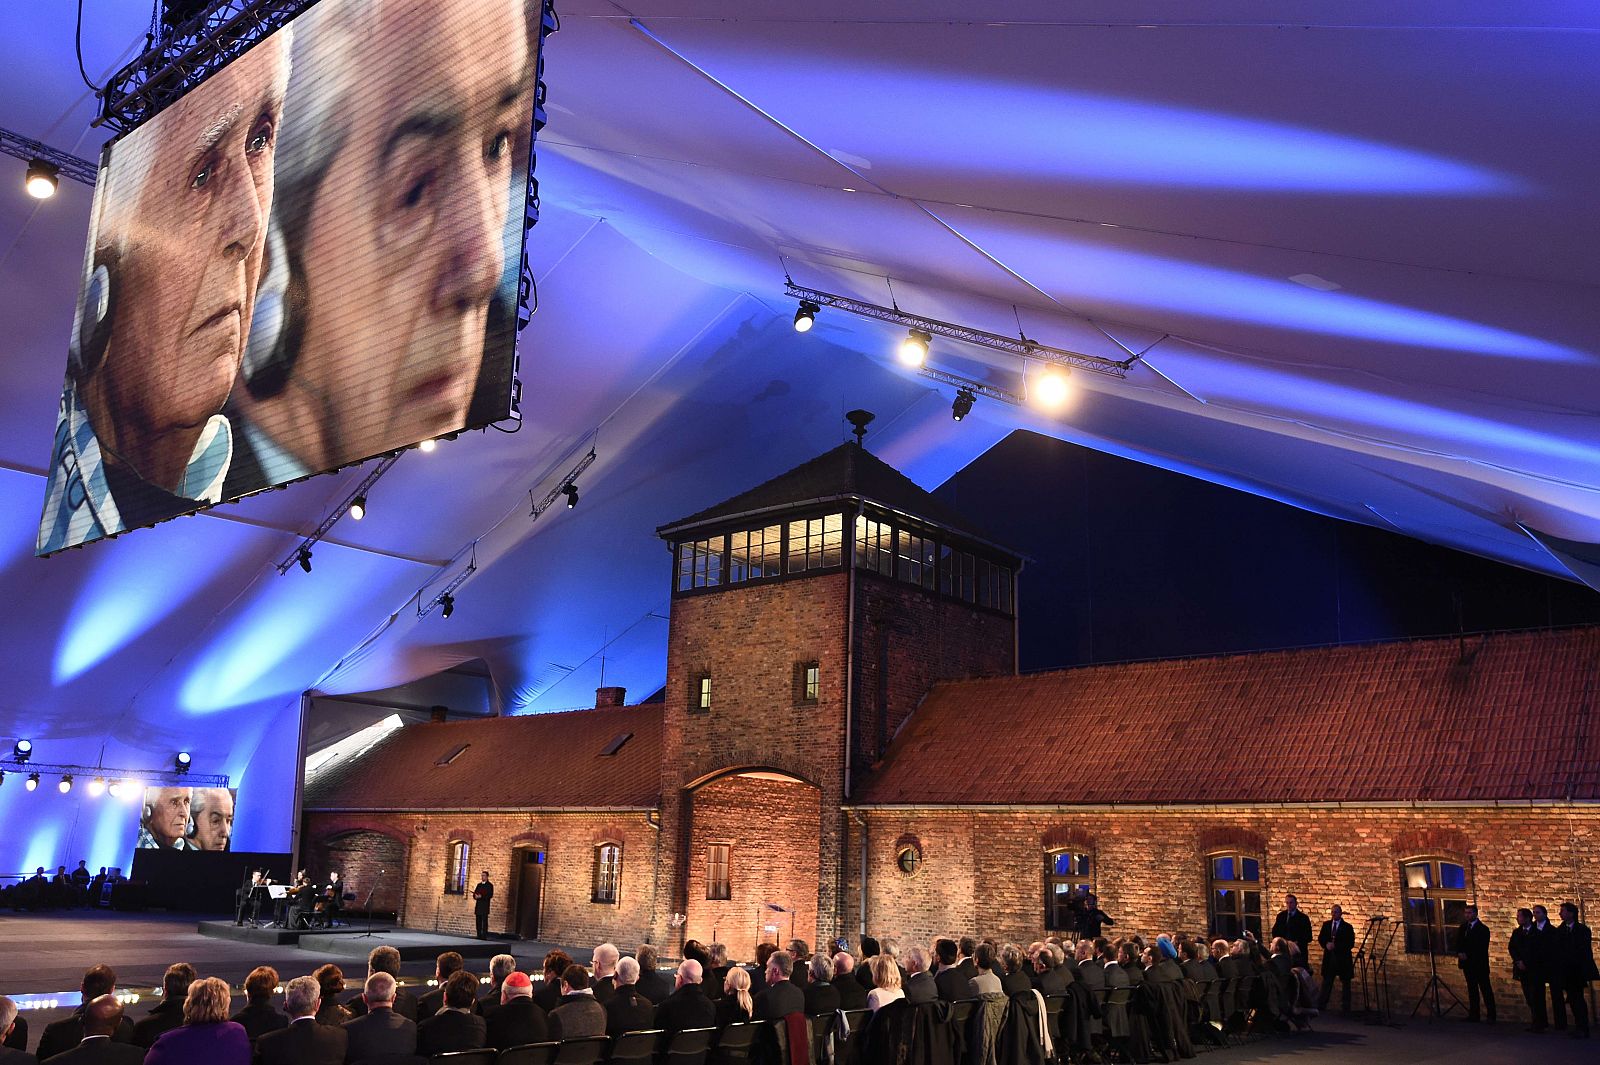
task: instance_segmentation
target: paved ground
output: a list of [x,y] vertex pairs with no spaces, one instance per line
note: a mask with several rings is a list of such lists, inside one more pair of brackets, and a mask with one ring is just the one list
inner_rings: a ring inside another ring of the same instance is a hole
[[[352,988],[365,969],[351,959],[326,957],[288,946],[261,946],[199,936],[193,916],[97,913],[72,916],[0,915],[0,993],[58,995],[58,1007],[26,1011],[33,1043],[48,1022],[66,1014],[76,1003],[76,987],[85,968],[103,961],[117,968],[122,987],[149,995],[167,965],[180,959],[192,962],[203,975],[218,975],[237,985],[254,965],[270,964],[286,977],[308,973],[325,961],[335,961],[347,970]],[[1202,1065],[1230,1065],[1260,1062],[1313,1063],[1323,1065],[1593,1065],[1600,1063],[1600,1040],[1572,1041],[1562,1033],[1528,1034],[1518,1022],[1489,1027],[1454,1020],[1412,1022],[1400,1027],[1370,1026],[1335,1015],[1314,1020],[1314,1031],[1203,1053]],[[534,968],[553,944],[522,942],[507,945],[523,969]],[[406,977],[425,978],[433,972],[429,962],[407,962],[402,968]],[[588,960],[588,949],[563,948],[583,962]],[[139,1017],[147,1006],[143,1002],[129,1011]]]

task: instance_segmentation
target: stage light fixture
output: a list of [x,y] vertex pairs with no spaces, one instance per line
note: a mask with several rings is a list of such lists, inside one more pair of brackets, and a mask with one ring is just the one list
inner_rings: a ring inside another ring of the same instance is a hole
[[62,794],[69,794],[73,785],[73,778],[71,774],[67,774],[62,776],[58,784],[58,791]]
[[93,779],[88,787],[88,792],[91,797],[97,798],[105,793],[107,785],[103,777],[98,776]]
[[40,773],[34,772],[28,775],[25,784],[25,790],[29,792],[35,791],[39,785],[40,781]]
[[119,799],[123,798],[124,786],[121,780],[117,779],[110,782],[108,788],[108,792],[111,797]]
[[16,740],[14,747],[14,759],[20,763],[25,763],[30,759],[33,752],[33,745],[31,741],[25,738]]
[[36,158],[30,161],[27,168],[25,182],[25,189],[31,197],[41,200],[50,198],[56,193],[59,183],[59,167],[44,160]]
[[443,618],[448,618],[452,615],[454,606],[454,597],[450,594],[445,594],[440,598],[441,613]]
[[820,306],[813,301],[802,299],[794,316],[794,330],[801,333],[808,332],[813,327],[816,315],[820,310]]
[[352,519],[359,521],[364,517],[366,510],[366,497],[358,495],[351,503],[348,512]]
[[431,453],[437,448],[437,440],[430,438],[420,442],[418,446],[419,450],[425,453]]
[[906,366],[919,367],[923,365],[927,357],[932,336],[930,332],[913,327],[899,346],[898,353],[899,361]]
[[970,389],[963,387],[957,393],[952,405],[952,417],[954,421],[960,422],[970,413],[974,405],[976,396]]
[[192,765],[192,757],[190,753],[186,751],[181,751],[176,754],[174,761],[175,769],[178,773],[187,773],[190,769]]
[[309,548],[302,547],[297,554],[297,560],[302,569],[307,573],[312,572],[312,554]]
[[566,505],[568,509],[575,508],[579,500],[579,493],[575,484],[569,482],[562,487],[561,492],[565,495],[567,500]]
[[1032,394],[1040,406],[1047,410],[1056,410],[1065,404],[1070,395],[1070,388],[1065,367],[1047,367],[1033,382]]

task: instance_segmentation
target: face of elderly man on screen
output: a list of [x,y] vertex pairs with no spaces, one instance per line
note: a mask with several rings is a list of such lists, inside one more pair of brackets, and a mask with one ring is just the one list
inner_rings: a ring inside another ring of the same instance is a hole
[[81,475],[87,490],[62,493],[67,508],[82,509],[86,498],[96,527],[77,514],[79,540],[146,524],[219,499],[232,448],[230,426],[219,414],[235,381],[252,317],[273,194],[275,148],[288,77],[289,37],[283,32],[259,44],[115,146],[98,197],[91,272],[110,294],[104,318],[88,308],[80,314],[79,339],[61,417],[71,430],[69,462],[58,430],[57,467]]
[[194,788],[191,811],[194,829],[189,838],[196,848],[203,851],[227,851],[232,836],[234,817],[234,798],[228,789],[224,788]]
[[254,376],[250,361],[239,399],[252,428],[252,443],[263,445],[262,483],[273,483],[457,429],[464,424],[482,361],[492,298],[506,266],[505,238],[519,150],[525,159],[532,74],[527,0],[331,0],[296,22],[295,72],[287,106],[277,226],[286,241],[294,322],[286,331],[280,369]]
[[179,787],[147,788],[138,847],[145,848],[197,849],[186,839],[191,811],[191,789]]

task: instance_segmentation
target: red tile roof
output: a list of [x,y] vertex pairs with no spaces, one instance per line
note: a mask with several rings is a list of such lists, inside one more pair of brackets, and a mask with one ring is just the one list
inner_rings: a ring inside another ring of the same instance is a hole
[[[398,728],[359,755],[322,768],[307,784],[303,804],[306,810],[641,809],[660,805],[662,704],[655,704],[414,725]],[[601,754],[618,736],[633,733],[614,755]],[[436,764],[465,743],[465,750],[445,765]]]
[[1600,799],[1600,627],[1511,633],[1087,667],[1035,675],[943,683],[933,688],[893,742],[884,763],[856,795],[859,804],[1057,804],[1443,801],[1447,800]]

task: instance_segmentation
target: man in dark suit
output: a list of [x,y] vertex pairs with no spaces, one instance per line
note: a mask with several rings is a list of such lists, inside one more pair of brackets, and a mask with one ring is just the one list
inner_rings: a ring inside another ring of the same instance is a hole
[[37,1059],[23,1050],[6,1046],[6,1041],[12,1036],[15,1026],[18,1010],[14,1001],[7,997],[0,996],[0,1065],[37,1065]]
[[1559,909],[1563,924],[1555,931],[1559,945],[1558,960],[1565,999],[1572,1014],[1574,1025],[1573,1038],[1588,1038],[1591,1033],[1586,998],[1589,982],[1600,978],[1593,952],[1591,929],[1581,922],[1576,905],[1566,901]]
[[1532,920],[1528,940],[1528,970],[1536,982],[1542,1010],[1545,993],[1548,989],[1551,1019],[1556,1030],[1566,1030],[1566,1015],[1559,961],[1560,944],[1556,941],[1556,928],[1549,923],[1547,908],[1536,904],[1532,909]]
[[463,970],[464,962],[460,953],[448,951],[438,955],[436,959],[435,988],[418,999],[418,1025],[438,1014],[445,1006],[444,998],[446,985],[454,974]]
[[1309,947],[1312,937],[1312,929],[1309,917],[1299,909],[1296,896],[1289,893],[1285,898],[1286,908],[1278,913],[1271,931],[1271,937],[1281,937],[1300,946],[1300,963],[1309,967]]
[[380,972],[367,977],[364,988],[364,1000],[367,1006],[367,1014],[345,1022],[342,1026],[348,1038],[347,1057],[352,1062],[388,1055],[410,1055],[416,1052],[418,1040],[416,1023],[396,1013],[393,1007],[396,995],[396,982],[390,974]]
[[1531,1021],[1528,1030],[1537,1032],[1545,1030],[1548,1023],[1543,992],[1531,967],[1533,960],[1533,912],[1527,908],[1518,908],[1517,913],[1517,927],[1512,931],[1508,944],[1508,950],[1513,962],[1512,977],[1521,984]]
[[839,995],[839,1009],[847,1012],[867,1008],[868,990],[854,976],[855,961],[854,956],[842,950],[834,956],[834,977],[832,982]]
[[488,1046],[502,1051],[511,1047],[546,1041],[549,1037],[546,1013],[532,999],[532,979],[525,973],[514,971],[507,976],[501,987],[501,1004],[489,1013],[486,1019]]
[[638,991],[639,964],[635,958],[621,958],[617,963],[616,984],[613,994],[604,1004],[607,1020],[606,1034],[614,1038],[628,1031],[644,1031],[654,1027],[657,1007]]
[[315,1018],[321,1003],[321,988],[315,977],[303,976],[291,980],[285,989],[284,1007],[291,1020],[289,1026],[282,1030],[262,1035],[255,1044],[254,1065],[344,1065],[349,1038],[343,1028],[318,1023]]
[[791,973],[789,979],[798,986],[804,988],[809,979],[808,962],[811,956],[810,946],[806,941],[797,938],[790,941],[786,949],[791,959]]
[[494,887],[488,871],[483,871],[481,880],[476,886],[473,893],[477,939],[488,939],[488,924],[490,909],[494,895]]
[[552,1040],[561,1040],[605,1036],[607,1021],[605,1010],[593,997],[588,970],[580,964],[574,963],[564,969],[561,979],[562,993],[561,1003],[549,1016],[549,1033]]
[[428,1057],[451,1051],[477,1049],[487,1046],[487,1029],[484,1019],[475,1014],[477,978],[470,973],[458,970],[449,977],[444,987],[444,1007],[434,1016],[424,1019],[417,1027],[417,1054]]
[[[382,971],[395,979],[397,985],[393,1008],[394,1012],[415,1022],[418,1018],[419,1003],[418,998],[413,992],[399,985],[401,959],[398,949],[387,945],[374,948],[368,955],[368,977]],[[364,997],[364,992],[359,992],[344,1004],[352,1017],[360,1017],[368,1011]]]
[[[101,997],[114,995],[116,984],[116,973],[107,965],[97,965],[87,971],[81,983],[81,1004],[71,1017],[48,1024],[41,1035],[36,1054],[42,1061],[78,1046],[85,1034],[85,1014],[88,1004]],[[117,1011],[117,1024],[109,1036],[113,1042],[132,1043],[134,1023],[125,1017],[119,1003]]]
[[[700,963],[688,958],[677,969],[675,990],[656,1007],[654,1025],[667,1034],[662,1038],[669,1039],[679,1031],[712,1027],[715,1019],[716,1005],[705,995],[701,985],[703,973]],[[803,999],[803,994],[799,988],[787,982],[785,973],[784,986],[790,989],[797,998]]]
[[956,964],[963,974],[969,981],[977,977],[978,971],[973,957],[979,941],[973,936],[961,936],[958,942],[958,958]]
[[970,997],[970,977],[962,969],[959,963],[958,945],[953,939],[941,938],[935,942],[936,966],[934,980],[940,999],[947,1002],[953,1002]]
[[542,983],[535,989],[534,1000],[547,1015],[560,1005],[562,992],[559,978],[566,967],[572,963],[572,959],[565,951],[555,949],[548,952],[542,960]]
[[[1342,1011],[1349,1014],[1351,1006],[1351,981],[1354,975],[1353,958],[1355,935],[1353,925],[1343,920],[1342,906],[1334,905],[1331,910],[1330,919],[1323,922],[1318,935],[1318,942],[1324,951],[1321,968],[1322,989],[1320,995],[1319,1010],[1326,1011],[1335,979],[1342,981]],[[1491,997],[1491,1018],[1493,1009]]]
[[1489,956],[1490,930],[1481,922],[1475,904],[1465,908],[1465,919],[1458,929],[1459,954],[1458,963],[1466,983],[1468,995],[1468,1022],[1477,1022],[1480,1018],[1480,996],[1485,1009],[1488,1023],[1495,1024],[1496,1012],[1490,976]]
[[591,959],[592,967],[590,984],[592,992],[597,1001],[604,1005],[614,992],[616,984],[616,968],[620,959],[620,952],[614,944],[602,943],[593,950]]
[[77,1045],[47,1060],[64,1065],[139,1065],[144,1061],[145,1050],[127,1042],[116,1042],[115,1035],[124,1020],[122,1004],[110,995],[102,995],[88,1003],[82,1014],[82,1037]]
[[778,1020],[792,1013],[803,1013],[805,1008],[804,991],[789,980],[792,971],[793,959],[787,952],[780,951],[772,954],[768,960],[766,974],[766,987],[753,998],[753,1020]]
[[478,997],[475,1011],[486,1019],[501,1005],[503,984],[509,975],[516,970],[516,958],[509,954],[498,954],[491,959],[489,972],[490,982],[489,989]]
[[196,978],[196,972],[192,965],[180,962],[169,966],[163,975],[163,996],[161,1001],[151,1009],[145,1017],[135,1023],[132,1040],[135,1045],[149,1049],[164,1032],[183,1026],[183,1006],[190,986]]
[[913,1006],[938,1000],[939,996],[935,980],[928,970],[929,961],[926,949],[916,944],[904,950],[904,962],[905,970],[908,975],[904,983],[903,990],[907,1002]]
[[810,978],[803,989],[804,1012],[809,1016],[830,1015],[840,1009],[840,992],[833,982],[834,963],[827,955],[819,953],[812,956],[809,963]]
[[654,947],[648,944],[640,945],[635,955],[641,969],[637,984],[638,991],[655,1004],[659,1005],[673,992],[675,987],[673,977],[658,969],[658,955]]
[[233,1016],[232,1020],[244,1027],[252,1043],[268,1032],[280,1030],[288,1026],[288,1018],[274,1005],[273,996],[280,979],[276,969],[264,966],[255,969],[247,976],[244,985],[248,1004]]
[[[1047,944],[1034,956],[1033,964],[1035,971],[1034,987],[1045,997],[1067,994],[1067,988],[1072,981],[1071,973],[1064,966],[1058,965],[1055,952],[1051,945]],[[909,1000],[909,989],[907,993]]]

